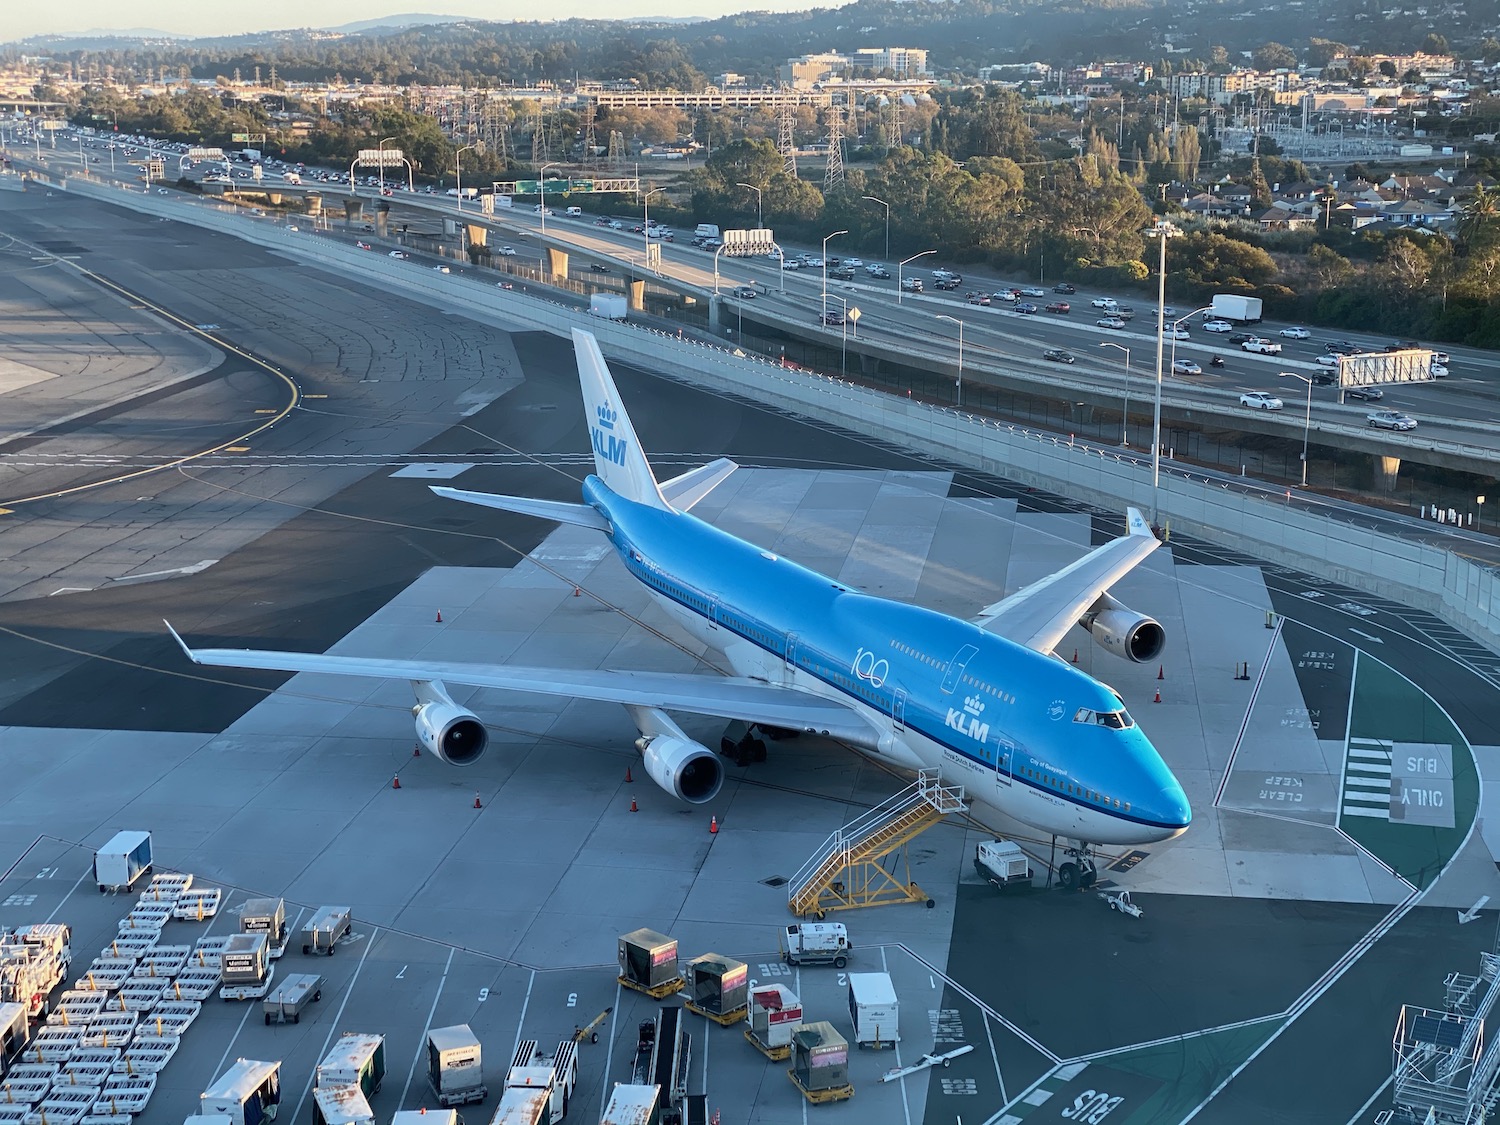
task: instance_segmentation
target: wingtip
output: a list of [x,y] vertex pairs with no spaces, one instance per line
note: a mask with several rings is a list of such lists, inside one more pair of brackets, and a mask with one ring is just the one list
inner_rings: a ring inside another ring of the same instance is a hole
[[1127,510],[1127,529],[1130,534],[1134,535],[1155,536],[1141,509],[1130,506]]
[[195,664],[199,662],[191,649],[185,642],[178,632],[173,628],[168,620],[163,618],[163,623],[169,633],[187,657],[191,661]]

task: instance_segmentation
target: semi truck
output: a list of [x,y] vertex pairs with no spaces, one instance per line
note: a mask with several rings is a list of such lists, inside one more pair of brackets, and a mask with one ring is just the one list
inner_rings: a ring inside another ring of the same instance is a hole
[[1259,298],[1225,294],[1215,294],[1212,299],[1212,315],[1217,318],[1243,324],[1260,322],[1262,318],[1263,301]]
[[129,890],[140,876],[150,874],[152,867],[151,833],[143,831],[126,830],[117,832],[114,837],[94,854],[94,879],[101,893]]

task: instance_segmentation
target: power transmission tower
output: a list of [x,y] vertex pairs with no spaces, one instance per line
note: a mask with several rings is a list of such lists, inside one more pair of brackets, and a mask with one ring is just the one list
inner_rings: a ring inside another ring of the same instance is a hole
[[842,106],[830,104],[828,121],[829,129],[827,158],[823,186],[825,195],[841,185],[844,180],[844,169],[842,157],[843,124],[844,110]]
[[902,110],[903,106],[902,99],[903,95],[898,92],[890,102],[892,117],[891,129],[892,131],[891,144],[893,148],[903,145],[902,118]]
[[596,103],[591,99],[584,103],[584,130],[582,160],[586,166],[591,166],[595,163],[596,151],[596,140],[595,125]]
[[532,118],[532,164],[538,166],[550,162],[550,154],[546,129],[545,115],[538,113]]
[[781,90],[781,98],[778,104],[779,136],[777,148],[783,159],[783,171],[794,179],[798,176],[795,152],[794,131],[795,105],[789,90],[784,85]]
[[623,170],[625,166],[625,145],[623,134],[617,130],[611,130],[609,135],[608,164],[611,169],[617,171]]

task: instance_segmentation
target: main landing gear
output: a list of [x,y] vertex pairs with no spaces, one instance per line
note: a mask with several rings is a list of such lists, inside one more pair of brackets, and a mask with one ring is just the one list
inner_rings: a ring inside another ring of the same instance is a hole
[[766,760],[767,753],[766,740],[779,740],[797,736],[797,731],[770,726],[734,721],[727,726],[721,741],[721,754],[737,765],[743,767]]
[[[1066,847],[1064,851],[1065,859],[1056,869],[1059,888],[1065,891],[1078,891],[1090,889],[1097,881],[1097,869],[1086,842],[1078,841],[1076,845]],[[1052,836],[1053,855],[1056,856],[1057,836]]]

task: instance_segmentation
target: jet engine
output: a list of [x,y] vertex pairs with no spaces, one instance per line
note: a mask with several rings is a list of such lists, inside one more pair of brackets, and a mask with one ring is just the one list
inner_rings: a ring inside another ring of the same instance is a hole
[[1139,663],[1154,661],[1161,655],[1165,645],[1165,631],[1158,621],[1130,609],[1107,594],[1102,596],[1080,620],[1080,624],[1087,629],[1097,644],[1114,655]]
[[665,734],[651,734],[637,738],[636,745],[643,755],[645,767],[649,775],[660,787],[680,800],[696,804],[708,802],[718,794],[723,781],[723,767],[719,758],[703,745],[685,737]]
[[448,695],[442,684],[436,681],[415,681],[412,686],[419,702],[413,709],[418,738],[425,748],[445,763],[452,765],[470,765],[477,761],[486,750],[488,738],[487,729],[473,713],[455,703]]

